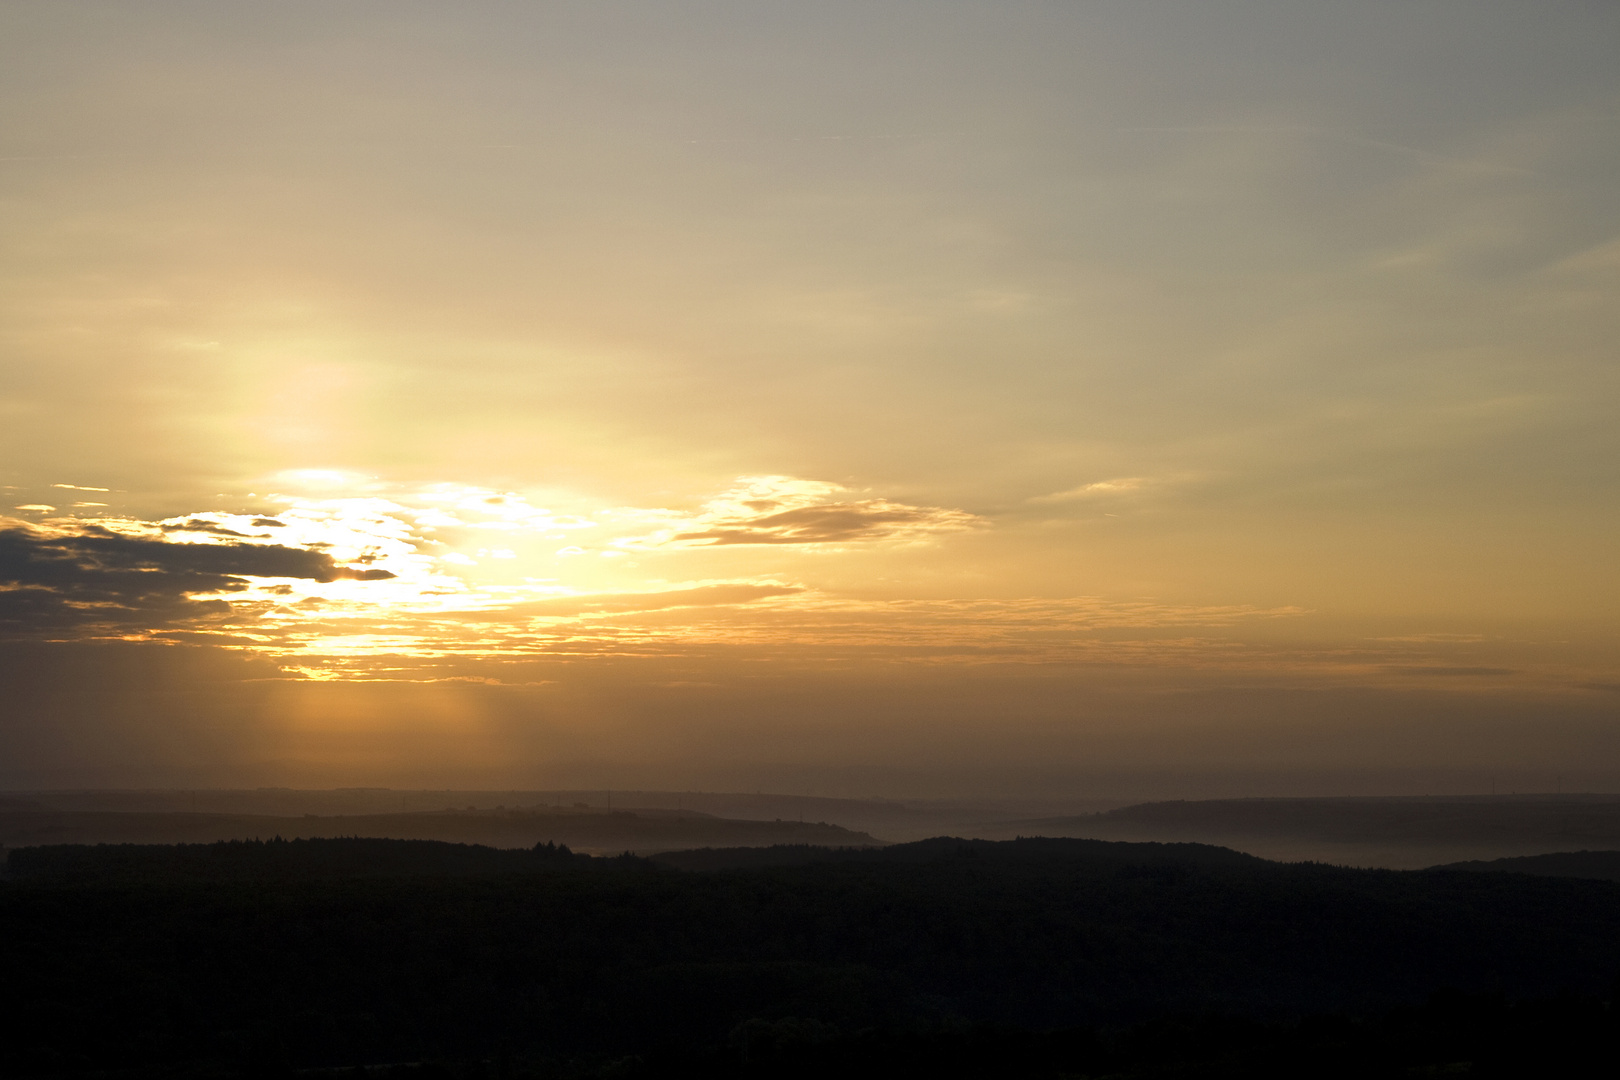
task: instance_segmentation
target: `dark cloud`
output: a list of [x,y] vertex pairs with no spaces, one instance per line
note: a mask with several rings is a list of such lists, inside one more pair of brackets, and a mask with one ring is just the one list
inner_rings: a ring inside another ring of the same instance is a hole
[[244,533],[204,519],[192,518],[176,523],[166,523],[158,526],[166,532],[201,532],[232,537],[251,538],[254,534]]
[[230,606],[221,600],[203,601],[192,599],[196,594],[238,591],[247,587],[249,577],[285,577],[327,582],[340,579],[378,580],[394,576],[388,571],[341,568],[327,553],[267,544],[179,544],[162,539],[126,536],[91,524],[70,532],[51,531],[20,525],[0,528],[0,631],[12,637],[57,633],[90,627],[154,628],[226,614]]

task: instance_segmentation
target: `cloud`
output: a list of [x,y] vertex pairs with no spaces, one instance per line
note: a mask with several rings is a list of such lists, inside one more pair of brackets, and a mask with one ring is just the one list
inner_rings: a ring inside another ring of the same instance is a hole
[[[633,506],[560,513],[532,504],[519,493],[448,483],[405,489],[367,481],[361,494],[319,499],[268,493],[274,512],[205,510],[154,521],[111,516],[52,518],[37,524],[0,518],[0,633],[14,640],[106,637],[202,640],[279,655],[379,656],[385,654],[531,654],[606,634],[612,647],[656,638],[664,648],[681,636],[672,624],[732,619],[726,613],[804,603],[811,593],[801,584],[749,578],[625,581],[619,587],[599,579],[601,571],[586,565],[578,588],[544,574],[557,556],[590,553],[622,560],[637,549],[691,550],[754,545],[832,551],[880,543],[906,543],[983,523],[964,511],[871,498],[828,482],[765,475],[742,478],[693,512]],[[585,543],[553,549],[554,542],[577,533]],[[480,565],[487,560],[510,561],[506,568]],[[504,546],[488,548],[494,530]],[[387,582],[356,589],[352,582]]]
[[1031,498],[1031,503],[1058,503],[1118,495],[1139,491],[1151,483],[1146,477],[1125,477],[1085,484],[1061,491]]
[[1500,667],[1480,666],[1408,665],[1389,665],[1383,669],[1394,674],[1421,676],[1472,677],[1512,675],[1516,673],[1514,669]]
[[265,544],[219,543],[175,543],[159,536],[127,535],[99,525],[37,527],[20,521],[0,519],[0,632],[24,636],[93,626],[147,628],[227,614],[231,605],[219,599],[195,599],[248,588],[250,578],[290,578],[329,582],[341,579],[376,580],[394,577],[388,570],[344,568],[323,552]]
[[209,533],[216,535],[243,538],[266,535],[247,533],[202,518],[195,517],[175,522],[161,522],[158,527],[166,532]]
[[1161,604],[1152,600],[1112,601],[1095,597],[906,601],[856,600],[786,582],[702,582],[666,590],[564,596],[476,611],[432,612],[390,611],[384,619],[361,619],[342,613],[291,624],[249,646],[303,665],[303,672],[331,671],[346,679],[435,679],[466,664],[490,663],[493,672],[520,660],[686,656],[696,662],[724,654],[736,659],[845,664],[1116,664],[1238,669],[1320,666],[1319,660],[1242,639],[1242,628],[1258,621],[1301,616],[1301,609]]
[[705,504],[701,513],[687,517],[673,517],[665,527],[649,534],[615,541],[616,546],[640,548],[757,545],[839,546],[886,541],[916,541],[938,533],[963,530],[985,524],[982,518],[962,510],[908,505],[884,499],[853,499],[842,485],[781,476],[743,477],[735,487]]
[[773,598],[802,594],[805,590],[802,586],[776,583],[722,583],[656,591],[567,596],[516,604],[508,607],[459,615],[462,621],[514,622],[530,618],[566,619],[603,615],[642,613],[681,608],[733,606]]

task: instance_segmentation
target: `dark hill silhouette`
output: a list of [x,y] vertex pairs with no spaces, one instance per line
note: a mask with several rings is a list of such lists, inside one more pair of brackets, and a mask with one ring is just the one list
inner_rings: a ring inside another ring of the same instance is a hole
[[434,841],[360,838],[286,839],[276,837],[269,840],[227,841],[203,845],[52,845],[17,849],[9,852],[7,871],[12,880],[63,884],[136,882],[167,883],[214,881],[306,881],[431,875],[460,876],[556,871],[592,862],[589,856],[573,854],[566,845],[543,844],[531,849],[502,849]]
[[1502,842],[1515,840],[1620,839],[1620,796],[1594,795],[1538,796],[1299,798],[1273,798],[1145,803],[1112,810],[1097,816],[1111,823],[1126,826],[1199,828],[1212,831],[1260,834],[1272,833],[1335,841]]
[[[943,838],[874,851],[755,850],[695,874],[636,857],[594,858],[398,841],[338,840],[224,845],[160,852],[113,847],[14,852],[26,874],[0,883],[0,940],[5,942],[8,977],[0,982],[0,1075],[233,1074],[364,1063],[514,1057],[513,1075],[604,1075],[613,1060],[700,1062],[668,1076],[841,1075],[848,1063],[794,1074],[779,1058],[822,1053],[934,1055],[905,1032],[942,1032],[936,1051],[964,1031],[1074,1031],[1183,1015],[1235,1016],[1222,1040],[1317,1012],[1370,1014],[1420,1003],[1443,987],[1511,999],[1607,993],[1620,969],[1620,884],[1509,873],[1368,871],[1270,862],[1208,846],[1029,839],[997,843]],[[1044,1072],[988,1070],[975,1075],[1099,1074],[1105,1063],[1078,1034]],[[1037,1035],[1006,1036],[1009,1055]],[[900,1033],[869,1047],[860,1032]],[[1366,1028],[1346,1028],[1333,1039],[1364,1039]]]
[[[62,884],[173,883],[213,881],[312,881],[379,877],[464,876],[550,872],[601,865],[603,861],[547,842],[530,849],[504,849],[436,841],[349,837],[225,841],[208,844],[150,845],[123,844],[49,845],[12,849],[5,867],[11,880]],[[1100,866],[1252,867],[1266,864],[1262,859],[1215,846],[1036,838],[999,842],[942,837],[883,848],[782,845],[748,848],[706,848],[655,854],[645,861],[651,866],[686,871],[707,871],[808,865],[827,862],[924,864],[944,860],[982,860],[987,863],[1057,863]]]
[[564,843],[577,850],[614,854],[628,850],[644,853],[701,846],[762,845],[797,842],[836,846],[862,846],[882,843],[869,835],[820,822],[727,820],[689,811],[606,811],[599,808],[566,809],[546,808],[474,810],[294,817],[200,813],[33,810],[0,810],[0,846],[17,847],[59,844],[133,843],[138,844],[208,843],[271,837],[302,838],[363,837],[429,840],[507,848],[529,848],[538,843]]
[[1011,842],[942,837],[872,849],[832,848],[807,845],[781,845],[759,848],[710,848],[660,853],[649,858],[654,863],[683,870],[702,871],[780,866],[797,866],[827,862],[890,863],[923,863],[946,859],[982,859],[997,862],[1066,862],[1098,865],[1259,866],[1266,860],[1224,848],[1196,843],[1138,843],[1062,838],[1024,837]]
[[1583,850],[1485,861],[1469,861],[1438,866],[1433,869],[1478,872],[1504,872],[1556,877],[1567,877],[1620,882],[1620,851],[1587,851]]

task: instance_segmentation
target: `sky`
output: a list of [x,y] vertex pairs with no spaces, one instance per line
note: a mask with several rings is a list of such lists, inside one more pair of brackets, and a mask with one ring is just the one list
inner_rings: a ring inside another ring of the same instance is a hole
[[1620,9],[1611,3],[929,0],[228,3],[0,1],[0,682],[0,786],[633,786],[909,796],[1303,794],[1620,788],[1620,354]]

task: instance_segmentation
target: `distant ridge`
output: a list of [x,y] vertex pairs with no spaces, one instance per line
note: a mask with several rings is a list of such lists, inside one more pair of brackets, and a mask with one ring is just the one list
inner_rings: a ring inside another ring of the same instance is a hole
[[51,845],[11,850],[5,865],[11,880],[74,884],[159,881],[170,884],[209,881],[309,881],[418,876],[460,877],[564,870],[603,861],[551,844],[516,850],[436,841],[357,838],[287,839],[277,837],[267,840],[236,840],[205,844],[147,845],[129,844]]
[[1014,821],[1005,826],[1032,832],[1057,829],[1087,829],[1093,836],[1120,839],[1198,839],[1223,836],[1278,836],[1344,843],[1464,843],[1559,842],[1620,847],[1620,795],[1590,794],[1515,796],[1451,796],[1267,798],[1148,802],[1095,814]]
[[1613,881],[1620,881],[1620,851],[1583,851],[1504,858],[1486,861],[1477,860],[1440,865],[1432,868],[1436,870],[1479,872],[1500,872]]
[[13,848],[49,844],[192,844],[273,837],[296,838],[360,837],[411,840],[431,840],[505,848],[530,848],[539,843],[565,843],[576,850],[615,854],[625,851],[641,853],[706,846],[734,846],[802,843],[846,847],[876,846],[883,843],[866,833],[824,823],[722,819],[692,812],[537,808],[296,817],[168,812],[157,813],[92,811],[0,810],[0,846]]
[[[207,881],[315,881],[387,877],[459,877],[552,872],[618,863],[623,860],[572,852],[567,845],[541,844],[523,850],[439,841],[354,837],[288,839],[276,836],[266,840],[234,840],[203,844],[56,844],[12,849],[5,864],[6,876],[15,881],[45,881],[62,884],[162,881],[172,883]],[[1215,846],[1037,838],[995,841],[942,837],[886,847],[824,846],[806,844],[690,849],[628,859],[636,865],[688,872],[794,867],[837,862],[894,865],[968,861],[991,865],[1071,864],[1110,867],[1254,868],[1266,865],[1266,860]]]
[[1028,837],[1000,841],[939,837],[878,848],[833,848],[804,845],[782,845],[747,848],[708,848],[660,853],[649,858],[656,864],[694,871],[806,865],[823,862],[910,863],[960,859],[1023,863],[1049,861],[1085,862],[1103,865],[1259,866],[1267,860],[1221,847],[1195,843],[1128,842],[1062,838]]

